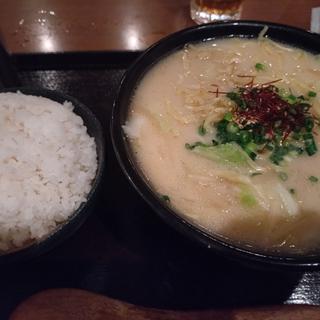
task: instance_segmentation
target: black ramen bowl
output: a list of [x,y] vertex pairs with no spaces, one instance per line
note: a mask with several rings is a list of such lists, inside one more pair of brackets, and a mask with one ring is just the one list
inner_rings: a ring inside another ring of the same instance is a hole
[[186,43],[195,43],[211,39],[216,39],[236,37],[245,38],[257,38],[264,27],[268,27],[266,34],[270,39],[299,48],[315,54],[320,54],[320,36],[313,34],[301,29],[273,23],[253,21],[231,21],[229,22],[222,22],[192,27],[173,34],[161,40],[152,46],[142,54],[124,75],[113,107],[111,123],[111,133],[114,150],[123,171],[133,186],[142,197],[162,219],[178,231],[196,241],[207,248],[230,258],[257,266],[268,267],[282,267],[306,269],[320,267],[320,254],[287,256],[260,252],[245,248],[214,235],[207,233],[183,218],[168,207],[151,188],[135,162],[129,143],[122,129],[127,119],[130,102],[136,88],[143,77],[156,63],[177,50],[181,49]]
[[0,254],[0,264],[12,263],[29,259],[36,257],[43,253],[47,252],[61,243],[69,237],[81,226],[92,210],[99,188],[102,179],[105,162],[105,141],[102,127],[99,121],[89,108],[72,97],[55,91],[37,88],[24,88],[18,87],[16,88],[9,88],[0,90],[0,93],[7,92],[16,92],[18,91],[24,94],[44,97],[60,103],[67,101],[71,102],[74,107],[73,111],[83,119],[84,124],[87,128],[88,134],[95,139],[98,161],[97,170],[94,180],[92,182],[91,189],[87,196],[87,200],[81,204],[77,210],[71,214],[67,220],[57,225],[57,226],[52,232],[38,240],[33,241],[23,247],[19,248]]

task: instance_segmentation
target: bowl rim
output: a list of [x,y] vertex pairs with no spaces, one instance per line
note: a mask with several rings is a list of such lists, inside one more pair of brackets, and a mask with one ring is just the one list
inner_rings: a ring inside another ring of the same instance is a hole
[[[97,169],[89,192],[86,197],[86,201],[81,203],[79,207],[65,220],[56,226],[50,233],[45,235],[39,239],[32,241],[30,245],[26,245],[0,254],[0,265],[6,265],[6,264],[37,257],[39,255],[49,251],[60,244],[75,233],[79,229],[91,212],[91,208],[93,205],[99,189],[104,172],[105,162],[105,138],[103,129],[99,120],[91,110],[84,104],[74,97],[59,91],[38,87],[31,87],[24,86],[20,87],[1,88],[0,93],[16,93],[20,92],[23,94],[46,98],[61,104],[65,101],[71,102],[74,107],[73,112],[78,115],[76,109],[80,110],[86,114],[86,118],[90,119],[99,135],[99,137],[89,136],[95,138],[97,157]],[[88,126],[82,116],[81,117],[87,129]],[[96,141],[97,137],[100,141]]]
[[[194,33],[198,34],[208,30],[212,30],[224,28],[245,27],[259,28],[260,32],[266,25],[269,30],[275,31],[280,30],[293,33],[299,38],[307,38],[313,41],[318,41],[320,46],[320,36],[300,28],[281,24],[264,21],[248,20],[235,20],[233,21],[225,21],[193,26],[179,31],[164,37],[144,51],[126,71],[121,80],[116,97],[113,104],[110,122],[110,130],[111,140],[116,157],[121,168],[126,177],[137,192],[160,217],[168,224],[179,232],[214,251],[227,257],[235,260],[245,262],[252,261],[257,265],[270,267],[283,267],[293,269],[313,269],[320,266],[320,254],[304,256],[292,255],[277,255],[264,252],[253,251],[245,247],[241,247],[234,243],[229,242],[221,237],[209,233],[201,229],[190,222],[177,213],[164,203],[146,181],[139,169],[135,164],[129,151],[128,141],[121,127],[124,123],[120,121],[122,108],[121,105],[125,90],[129,90],[129,98],[140,81],[148,70],[160,60],[181,47],[181,44],[173,48],[168,45],[170,49],[164,50],[166,54],[161,54],[156,59],[151,62],[143,63],[146,59],[161,50],[169,43],[173,43],[181,37]],[[254,38],[253,34],[249,32],[243,35],[249,38]],[[130,84],[131,78],[136,80],[134,86]],[[220,36],[214,36],[210,39],[224,38]],[[227,32],[224,37],[231,36]],[[235,37],[240,35],[230,34]],[[183,44],[189,43],[194,41],[188,41]],[[286,43],[290,45],[290,42],[282,41]],[[320,49],[314,51],[320,53]],[[128,104],[125,111],[128,111]],[[201,39],[198,42],[205,40]]]

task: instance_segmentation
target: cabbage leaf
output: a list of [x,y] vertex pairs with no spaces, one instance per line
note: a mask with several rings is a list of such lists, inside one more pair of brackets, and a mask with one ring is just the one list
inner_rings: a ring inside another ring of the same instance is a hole
[[235,143],[227,143],[221,144],[215,146],[197,145],[191,151],[203,157],[213,161],[219,164],[228,166],[235,169],[246,169],[250,172],[253,171],[258,172],[263,171],[263,168],[259,167],[248,155],[240,146]]

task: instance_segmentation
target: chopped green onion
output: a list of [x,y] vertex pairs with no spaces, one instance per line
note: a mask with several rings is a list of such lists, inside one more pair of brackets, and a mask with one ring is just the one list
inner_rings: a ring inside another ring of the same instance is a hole
[[316,97],[317,93],[313,91],[309,91],[308,94],[309,97]]
[[227,131],[227,127],[229,123],[228,121],[223,119],[224,120],[222,120],[215,124],[215,126],[217,129],[217,135],[216,135],[218,139],[219,139],[221,143],[226,143],[230,141],[229,136],[228,138],[229,133]]
[[320,180],[318,178],[314,176],[311,176],[308,178],[311,182],[316,183]]
[[313,141],[312,143],[308,144],[310,143],[306,143],[305,149],[308,155],[310,156],[314,155],[317,151],[317,148],[315,144],[314,143]]
[[288,92],[283,88],[278,88],[277,86],[276,90],[280,97],[285,100],[286,96],[287,98]]
[[229,92],[226,94],[226,98],[227,97],[231,100],[235,102],[241,109],[245,109],[246,108],[246,104],[245,102],[238,93],[234,92]]
[[305,120],[305,128],[307,132],[308,130],[308,132],[312,131],[312,130],[314,126],[314,122],[312,118],[311,117],[307,117]]
[[264,64],[260,63],[256,63],[255,65],[255,69],[258,71],[262,71],[265,70],[266,66]]
[[215,128],[216,127],[218,132],[222,132],[225,131],[228,124],[228,121],[223,119],[223,120],[220,121],[215,124]]
[[289,148],[285,146],[278,146],[276,145],[270,157],[270,160],[277,165],[281,164],[280,163],[289,152]]
[[[295,95],[290,89],[286,90],[271,85],[267,88],[255,86],[249,89],[247,87],[239,88],[227,93],[226,96],[236,104],[231,111],[225,113],[223,119],[215,123],[217,142],[213,140],[212,147],[216,143],[220,145],[231,143],[235,143],[239,146],[248,154],[251,159],[255,160],[258,153],[265,153],[269,151],[269,158],[273,163],[278,165],[285,160],[289,160],[305,153],[311,156],[317,152],[317,145],[313,133],[314,127],[319,124],[320,126],[320,121],[311,114],[309,110],[311,108],[310,97],[314,97],[318,94],[313,91],[309,91],[304,95]],[[267,101],[269,96],[276,100],[270,108],[275,115],[264,121],[258,121],[260,112],[264,116],[263,106],[259,109],[258,107],[265,98]],[[258,70],[262,70],[267,66],[257,62],[255,66]],[[199,129],[199,134],[204,135],[206,132],[202,125]],[[278,110],[276,107],[275,103],[279,103]],[[283,105],[284,110],[280,110]],[[185,146],[194,148],[194,146]],[[246,93],[251,93],[251,96]]]
[[280,172],[279,171],[278,176],[282,181],[287,181],[288,177],[287,173],[283,172]]
[[233,117],[233,116],[231,112],[227,112],[224,116],[224,118],[223,119],[227,121],[231,121]]
[[309,132],[303,135],[303,136],[305,147],[305,149],[308,155],[311,156],[317,152],[317,147],[315,141],[311,132]]
[[170,197],[167,195],[161,195],[161,199],[166,202],[170,202]]
[[245,130],[241,130],[239,134],[239,138],[241,145],[245,145],[249,143],[252,139],[252,135],[249,131]]
[[294,104],[297,103],[297,97],[292,94],[291,94],[286,97],[286,101],[290,104]]
[[244,150],[249,156],[252,160],[255,160],[257,155],[256,153],[257,147],[257,145],[253,142],[249,142],[248,144],[244,146]]
[[239,128],[237,124],[233,122],[229,122],[227,126],[227,132],[228,132],[233,134],[238,132],[239,130]]
[[207,131],[205,127],[204,126],[204,120],[203,122],[198,128],[198,133],[200,136],[204,136],[205,135]]
[[259,130],[253,134],[253,139],[256,144],[264,144],[266,141],[264,128],[259,128]]

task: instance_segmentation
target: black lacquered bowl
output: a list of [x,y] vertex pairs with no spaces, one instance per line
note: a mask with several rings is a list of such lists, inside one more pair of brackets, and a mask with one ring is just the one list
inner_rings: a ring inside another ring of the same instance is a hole
[[264,27],[269,27],[266,34],[270,39],[303,49],[315,54],[320,54],[320,37],[301,29],[278,24],[254,21],[229,21],[192,27],[173,34],[159,41],[142,54],[123,77],[119,91],[113,107],[111,122],[111,133],[113,145],[117,158],[126,176],[138,192],[157,214],[178,231],[214,251],[222,254],[230,258],[257,265],[264,266],[296,268],[315,268],[320,266],[320,253],[306,256],[286,256],[252,251],[225,240],[220,237],[209,234],[198,228],[170,209],[157,195],[150,187],[144,178],[136,164],[127,139],[122,129],[128,115],[128,109],[131,99],[138,84],[149,69],[159,61],[173,52],[182,48],[185,44],[195,42],[195,43],[209,39],[216,39],[234,37],[257,38]]
[[4,264],[33,258],[50,250],[68,238],[81,226],[92,210],[99,188],[102,179],[105,163],[105,141],[102,127],[99,121],[89,108],[72,97],[55,91],[38,88],[26,88],[16,87],[18,88],[1,89],[0,93],[7,92],[15,92],[19,91],[24,94],[44,97],[60,103],[67,101],[71,102],[74,107],[73,111],[83,119],[84,124],[87,128],[88,134],[95,139],[98,160],[98,163],[96,175],[92,183],[91,190],[87,196],[87,200],[81,204],[79,208],[65,221],[60,224],[49,234],[38,241],[34,241],[24,247],[13,250],[7,253],[0,254],[0,264]]

